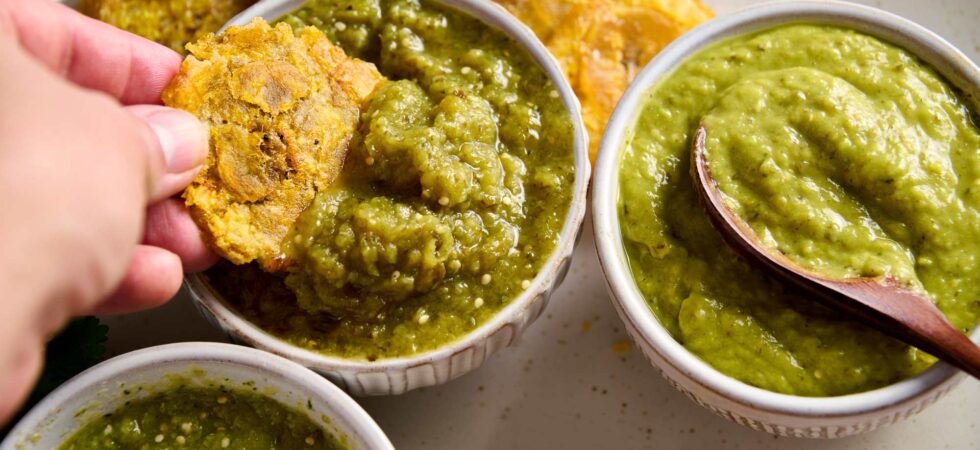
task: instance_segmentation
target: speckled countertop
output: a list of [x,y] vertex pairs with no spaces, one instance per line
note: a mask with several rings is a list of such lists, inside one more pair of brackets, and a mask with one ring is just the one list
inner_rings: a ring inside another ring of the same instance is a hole
[[[518,344],[492,358],[482,368],[448,384],[393,397],[358,400],[378,422],[399,449],[716,449],[942,449],[980,449],[980,381],[967,379],[947,397],[907,422],[855,437],[829,441],[815,441],[780,438],[743,428],[714,416],[671,388],[632,345],[610,302],[598,264],[591,235],[589,222],[565,284],[556,292],[549,307]],[[183,293],[170,304],[156,310],[123,317],[110,318],[110,353],[115,354],[151,345],[188,340],[224,340],[223,336],[199,316]],[[929,2],[914,0],[886,0],[863,2],[911,18],[945,37],[976,61],[980,55],[980,0]],[[723,14],[755,1],[706,1],[717,13]]]

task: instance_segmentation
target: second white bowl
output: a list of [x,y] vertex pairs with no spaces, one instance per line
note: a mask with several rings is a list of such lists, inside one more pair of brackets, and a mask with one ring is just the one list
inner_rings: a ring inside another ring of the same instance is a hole
[[[809,2],[763,4],[705,23],[684,35],[664,50],[646,66],[624,95],[607,126],[597,161],[595,183],[593,187],[593,214],[596,245],[614,304],[631,335],[647,357],[670,383],[700,405],[736,423],[773,434],[817,438],[841,437],[869,431],[916,414],[949,391],[964,375],[942,362],[917,376],[876,390],[844,396],[819,398],[780,394],[748,385],[717,371],[679,344],[655,317],[632,277],[623,245],[617,205],[619,201],[619,168],[623,146],[643,107],[647,91],[691,55],[723,39],[791,23],[812,23],[834,25],[854,29],[905,48],[936,69],[975,102],[980,95],[980,69],[954,47],[932,32],[905,19],[877,9],[843,2]],[[980,329],[972,333],[973,341],[980,341]]]
[[[0,450],[58,449],[62,442],[90,421],[115,410],[133,397],[124,395],[123,390],[141,388],[140,395],[149,395],[171,387],[170,376],[181,376],[192,382],[240,386],[246,383],[277,401],[305,414],[316,423],[324,425],[325,430],[343,442],[352,450],[391,450],[393,446],[378,426],[358,404],[341,390],[310,370],[278,356],[241,346],[217,343],[191,342],[152,347],[128,353],[106,361],[73,378],[46,397],[23,418],[0,445]],[[322,417],[327,417],[330,421],[324,424]]]
[[[551,80],[571,117],[574,127],[575,180],[571,204],[567,212],[558,244],[528,288],[492,318],[456,341],[434,350],[406,357],[383,359],[371,362],[346,359],[315,352],[295,346],[265,332],[236,313],[200,275],[191,275],[185,280],[191,296],[205,317],[237,341],[280,355],[316,370],[355,395],[394,395],[418,388],[444,383],[479,367],[494,353],[515,343],[527,327],[538,318],[546,306],[552,293],[562,282],[568,270],[586,210],[586,198],[591,169],[587,151],[588,139],[582,123],[580,105],[557,62],[532,31],[497,4],[483,0],[429,0],[475,18],[513,39],[528,51],[532,58]],[[306,0],[264,0],[233,18],[228,25],[244,25],[256,16],[274,20],[302,6]]]

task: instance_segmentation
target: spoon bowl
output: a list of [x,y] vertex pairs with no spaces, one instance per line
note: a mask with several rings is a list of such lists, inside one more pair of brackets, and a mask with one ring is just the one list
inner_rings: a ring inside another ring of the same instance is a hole
[[843,312],[883,333],[929,353],[980,380],[980,348],[948,321],[940,310],[923,294],[906,288],[901,282],[890,277],[833,279],[810,272],[777,250],[770,249],[760,242],[752,229],[727,206],[723,199],[717,183],[712,177],[707,161],[706,132],[704,125],[700,125],[694,134],[691,165],[692,177],[701,202],[711,222],[727,244],[740,255],[769,274],[802,290],[829,307]]

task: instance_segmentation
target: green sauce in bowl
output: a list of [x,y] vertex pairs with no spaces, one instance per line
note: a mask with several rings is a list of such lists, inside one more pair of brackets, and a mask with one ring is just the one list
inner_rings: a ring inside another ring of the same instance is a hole
[[273,448],[300,449],[345,450],[345,446],[306,416],[266,396],[246,390],[217,387],[193,387],[178,384],[174,387],[146,397],[130,401],[114,411],[87,424],[68,439],[58,450],[159,449],[187,448],[192,449],[234,449],[265,450]]
[[632,274],[657,318],[682,345],[722,372],[746,383],[776,392],[809,396],[834,396],[870,390],[913,376],[933,364],[934,358],[851,321],[795,293],[741,261],[719,237],[699,205],[690,174],[690,139],[699,124],[706,124],[710,169],[733,208],[765,242],[808,268],[831,277],[891,276],[929,294],[954,325],[967,332],[980,319],[980,138],[971,106],[935,71],[904,50],[858,32],[830,26],[788,25],[720,42],[693,55],[650,90],[621,158],[619,216]]
[[573,121],[552,82],[524,48],[503,33],[471,17],[431,3],[402,0],[311,0],[301,9],[280,19],[296,27],[316,25],[350,54],[374,63],[390,81],[383,84],[364,112],[340,181],[318,194],[312,205],[301,215],[285,249],[298,263],[285,278],[264,274],[249,267],[220,266],[206,275],[211,284],[249,321],[294,345],[341,357],[365,360],[405,356],[437,348],[471,332],[519,296],[532,282],[557,245],[571,202],[575,176]]

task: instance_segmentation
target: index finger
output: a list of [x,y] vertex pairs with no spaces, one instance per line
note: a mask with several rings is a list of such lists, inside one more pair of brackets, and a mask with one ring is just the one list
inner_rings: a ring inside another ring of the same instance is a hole
[[51,69],[78,85],[107,93],[125,104],[159,104],[161,93],[179,69],[182,59],[177,53],[166,47],[83,15],[62,4],[47,0],[0,0],[0,39],[5,34],[14,36],[26,51]]

